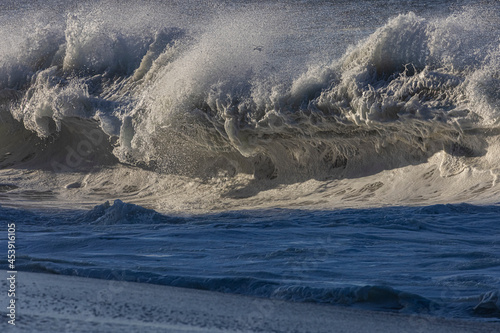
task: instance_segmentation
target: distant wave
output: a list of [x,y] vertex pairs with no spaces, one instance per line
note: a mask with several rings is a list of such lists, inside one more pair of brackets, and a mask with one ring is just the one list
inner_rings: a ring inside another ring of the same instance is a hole
[[174,223],[183,222],[181,218],[168,217],[164,215],[160,214],[153,210],[144,208],[135,204],[124,203],[120,200],[115,200],[112,206],[107,202],[101,205],[96,206],[91,210],[87,212],[76,220],[80,223],[87,223],[100,225],[123,224],[153,224]]
[[3,50],[0,65],[0,142],[12,153],[21,142],[32,147],[8,158],[12,165],[34,160],[42,167],[62,171],[121,162],[166,172],[198,176],[248,173],[260,178],[355,176],[363,173],[363,166],[376,166],[380,170],[421,162],[443,149],[450,156],[465,159],[483,156],[497,138],[500,107],[500,46],[498,24],[476,18],[480,14],[471,9],[442,19],[428,20],[411,13],[395,17],[356,45],[349,48],[341,58],[291,71],[274,66],[273,40],[261,39],[256,47],[251,37],[259,28],[250,29],[245,14],[232,13],[235,24],[216,21],[201,34],[174,27],[156,25],[136,30],[124,24],[113,25],[95,8],[91,11],[73,11],[56,24],[47,25],[38,17],[33,32],[12,37],[17,44],[10,50]]

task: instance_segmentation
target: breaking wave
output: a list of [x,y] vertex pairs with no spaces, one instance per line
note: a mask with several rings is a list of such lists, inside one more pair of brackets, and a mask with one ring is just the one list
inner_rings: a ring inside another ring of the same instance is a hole
[[[230,12],[231,21],[216,17],[201,30],[173,26],[167,21],[146,19],[146,13],[135,14],[135,20],[127,22],[99,7],[62,13],[55,24],[48,24],[42,15],[27,18],[35,28],[29,31],[6,29],[0,33],[9,43],[2,50],[0,66],[0,140],[8,153],[2,166],[34,160],[40,167],[63,171],[107,165],[120,162],[165,172],[200,177],[218,175],[253,174],[255,178],[277,179],[351,177],[422,162],[441,150],[447,154],[450,175],[455,166],[487,154],[498,140],[498,117],[500,110],[500,42],[497,16],[470,9],[440,19],[426,19],[411,13],[397,16],[345,51],[342,57],[314,62],[290,61],[292,50],[284,51],[276,39],[280,19],[263,11]],[[484,168],[490,168],[493,161],[485,157]],[[24,155],[14,156],[20,145]]]

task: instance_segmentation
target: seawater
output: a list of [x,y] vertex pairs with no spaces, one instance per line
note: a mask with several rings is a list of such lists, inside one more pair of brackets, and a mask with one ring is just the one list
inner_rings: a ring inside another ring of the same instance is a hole
[[179,286],[303,302],[322,303],[481,320],[498,320],[500,311],[498,298],[500,277],[498,168],[500,93],[500,9],[498,1],[210,1],[126,3],[114,1],[60,2],[6,2],[0,5],[0,185],[0,221],[5,225],[16,222],[18,270],[45,272]]
[[475,206],[470,204],[335,210],[331,211],[288,209],[237,211],[187,216],[165,215],[130,204],[117,201],[97,206],[92,211],[44,212],[2,208],[0,222],[16,223],[18,244],[17,266],[19,270],[158,284],[294,301],[350,306],[376,310],[482,320],[498,320],[498,288],[500,277],[498,206]]

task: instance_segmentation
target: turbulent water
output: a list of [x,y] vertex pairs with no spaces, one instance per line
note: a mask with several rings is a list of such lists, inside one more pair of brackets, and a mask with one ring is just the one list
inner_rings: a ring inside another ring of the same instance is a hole
[[70,2],[2,1],[0,13],[0,222],[17,222],[22,269],[175,285],[293,300],[339,304],[467,318],[498,319],[500,314],[498,295],[500,280],[498,184],[500,143],[500,3],[496,1],[224,1]]

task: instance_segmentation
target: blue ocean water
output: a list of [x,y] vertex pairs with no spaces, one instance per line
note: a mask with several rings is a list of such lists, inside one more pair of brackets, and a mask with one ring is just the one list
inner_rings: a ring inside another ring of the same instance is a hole
[[236,211],[188,216],[169,216],[116,200],[114,204],[104,203],[90,211],[38,212],[17,209],[1,208],[1,223],[16,223],[18,246],[17,266],[19,270],[159,284],[295,301],[333,304],[404,313],[419,313],[450,317],[484,320],[498,320],[500,313],[498,302],[500,274],[499,206],[476,206],[467,204],[332,210],[310,210],[284,209]]
[[[109,1],[3,1],[0,5],[0,219],[2,230],[16,223],[17,270],[162,284],[302,302],[323,303],[413,314],[418,313],[472,320],[500,320],[500,188],[498,184],[500,140],[500,3],[496,1],[374,1],[149,1],[144,3]],[[0,256],[1,267],[7,265],[6,256]],[[6,239],[0,237],[0,247],[5,248]]]

